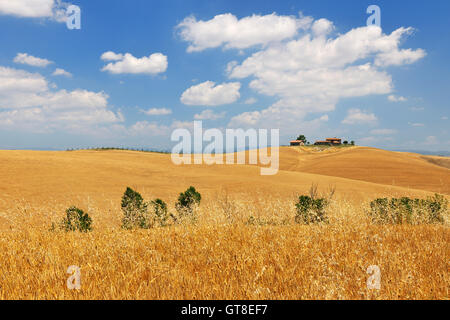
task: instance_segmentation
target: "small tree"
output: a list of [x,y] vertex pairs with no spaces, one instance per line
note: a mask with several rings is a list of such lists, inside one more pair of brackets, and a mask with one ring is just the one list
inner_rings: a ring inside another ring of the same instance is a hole
[[131,229],[135,227],[148,228],[152,225],[148,215],[147,208],[148,205],[145,203],[142,197],[139,193],[128,187],[127,188],[122,198],[121,207],[124,214],[122,221],[122,227],[126,229]]
[[303,135],[299,135],[297,138],[298,141],[301,141],[306,144],[307,140],[305,136]]
[[62,222],[62,228],[66,231],[75,231],[86,232],[91,231],[92,220],[87,213],[84,213],[84,211],[76,207],[72,206],[66,210],[66,216]]
[[152,207],[153,205],[154,214],[154,218],[155,222],[159,224],[159,226],[163,226],[162,227],[167,225],[167,221],[169,217],[167,206],[167,205],[164,201],[160,199],[157,199],[151,202]]
[[348,145],[348,141],[344,141],[343,143],[344,145]]
[[326,215],[325,209],[329,202],[326,199],[322,198],[315,199],[313,196],[309,196],[301,195],[296,205],[297,213],[295,219],[297,223],[307,224],[325,222],[329,221]]
[[355,141],[352,140],[350,143],[353,147],[355,145]]
[[199,192],[197,192],[195,188],[191,185],[184,193],[180,193],[177,203],[176,202],[175,207],[180,217],[182,217],[186,215],[189,215],[194,218],[192,215],[193,215],[195,206],[199,205],[201,200],[201,196]]

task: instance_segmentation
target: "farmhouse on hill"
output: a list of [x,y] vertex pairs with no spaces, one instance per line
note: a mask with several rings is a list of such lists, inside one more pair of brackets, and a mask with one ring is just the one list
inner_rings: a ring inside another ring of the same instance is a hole
[[305,145],[304,141],[300,140],[293,140],[291,141],[290,142],[290,146],[303,146]]
[[327,146],[341,145],[342,143],[342,139],[338,138],[327,138],[326,140],[322,141],[317,141],[313,144],[316,145],[329,145]]

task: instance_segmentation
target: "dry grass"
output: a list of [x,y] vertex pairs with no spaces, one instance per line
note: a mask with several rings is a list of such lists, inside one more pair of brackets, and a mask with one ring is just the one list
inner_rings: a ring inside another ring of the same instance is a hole
[[450,195],[450,174],[448,158],[440,157],[423,156],[419,154],[396,152],[364,147],[332,148],[324,152],[304,151],[296,147],[280,148],[280,168],[285,171],[308,173],[331,176],[371,182],[378,184],[397,186],[407,188],[425,190]]
[[[371,224],[365,212],[370,201],[378,197],[409,197],[426,198],[432,190],[450,195],[450,170],[432,164],[412,154],[400,154],[366,148],[355,147],[332,153],[318,153],[304,154],[290,148],[280,148],[280,172],[274,176],[261,176],[259,168],[252,166],[174,166],[168,155],[122,151],[39,152],[25,151],[0,151],[0,299],[339,299],[449,299],[449,218],[447,213],[445,225],[396,226]],[[121,229],[120,198],[127,185],[139,191],[146,200],[161,198],[173,207],[178,193],[194,185],[203,196],[197,223],[147,230],[128,231]],[[329,209],[329,224],[302,226],[294,223],[296,198],[300,194],[312,194],[333,199]],[[93,218],[93,231],[89,233],[49,231],[52,222],[60,222],[67,208],[73,205],[80,207]],[[81,291],[68,290],[66,268],[74,264],[81,268]],[[378,265],[381,270],[381,290],[368,290],[366,284],[369,275],[365,272],[370,265]]]
[[445,168],[450,169],[450,158],[446,157],[430,156],[423,156],[422,158],[427,161],[431,163]]
[[[294,195],[283,198],[254,193],[252,197],[240,197],[221,192],[205,199],[198,212],[198,223],[147,230],[127,231],[120,228],[121,215],[118,198],[110,202],[110,208],[97,209],[95,202],[88,198],[78,199],[78,204],[92,215],[94,231],[88,233],[49,231],[50,223],[60,220],[66,208],[50,201],[46,206],[35,207],[22,201],[5,214],[13,227],[0,233],[0,299],[449,299],[449,247],[450,239],[448,214],[444,225],[398,226],[374,226],[368,220],[364,212],[367,202],[356,205],[341,197],[335,197],[329,209],[330,224],[303,226],[294,224]],[[82,290],[70,290],[66,288],[67,267],[74,264],[81,268]],[[378,265],[381,270],[381,290],[369,290],[366,286],[368,275],[366,271],[369,265]],[[261,225],[250,225],[246,223],[251,215],[257,218]]]

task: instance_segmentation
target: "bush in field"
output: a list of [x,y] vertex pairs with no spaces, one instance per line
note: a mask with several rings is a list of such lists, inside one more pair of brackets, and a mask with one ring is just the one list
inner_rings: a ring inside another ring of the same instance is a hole
[[126,229],[140,228],[147,229],[155,227],[164,227],[170,225],[169,218],[172,218],[173,221],[178,222],[184,217],[188,217],[195,221],[194,208],[200,203],[201,195],[192,187],[181,193],[175,206],[178,212],[178,216],[169,213],[167,204],[162,199],[156,199],[147,203],[139,193],[128,187],[127,188],[122,198],[121,208],[124,214],[122,221],[122,227]]
[[370,208],[369,215],[374,223],[383,224],[423,224],[444,223],[444,215],[448,207],[448,201],[441,195],[436,194],[432,197],[428,197],[427,199],[412,199],[407,197],[387,199],[389,198],[380,198],[376,199],[370,203]]
[[136,227],[143,228],[147,229],[151,227],[151,220],[148,213],[148,204],[144,202],[143,198],[139,193],[128,187],[127,188],[122,198],[121,209],[124,215],[122,222],[122,227],[126,229],[132,229]]
[[199,205],[201,200],[201,196],[192,185],[184,193],[180,193],[178,200],[175,205],[177,211],[180,219],[187,216],[194,220],[195,220],[195,213],[194,211],[195,207]]
[[295,220],[297,223],[306,224],[325,222],[329,221],[328,220],[326,214],[325,209],[328,204],[327,200],[323,198],[317,198],[303,195],[299,197],[298,201],[295,206],[296,206],[296,215]]
[[153,219],[155,224],[157,224],[162,227],[167,226],[168,222],[169,215],[167,207],[167,205],[164,201],[160,199],[157,199],[150,202],[153,208],[153,212],[154,214]]
[[66,210],[66,216],[63,220],[61,224],[62,229],[66,231],[75,231],[86,232],[91,231],[92,220],[87,213],[84,213],[84,211],[76,207],[71,207]]

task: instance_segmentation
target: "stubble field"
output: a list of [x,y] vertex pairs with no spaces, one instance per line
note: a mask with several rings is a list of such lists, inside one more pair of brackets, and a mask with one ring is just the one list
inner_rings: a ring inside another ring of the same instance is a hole
[[[375,198],[406,196],[424,198],[436,192],[449,196],[450,192],[450,169],[413,154],[396,153],[367,148],[315,151],[299,148],[281,148],[280,153],[280,172],[274,176],[260,176],[257,166],[237,165],[208,165],[174,166],[170,160],[170,155],[121,151],[82,151],[68,152],[0,151],[0,299],[449,299],[449,214],[442,225],[375,225],[367,217],[368,203]],[[139,191],[146,200],[161,198],[167,202],[171,211],[178,195],[192,184],[202,195],[202,201],[197,213],[198,221],[148,230],[125,230],[121,228],[120,199],[127,185]],[[311,184],[317,184],[319,192],[326,197],[332,188],[336,190],[328,210],[330,223],[319,225],[300,225],[295,223],[295,200],[299,194],[308,194]],[[89,233],[50,231],[51,225],[61,220],[70,205],[79,206],[93,218],[93,231]],[[81,290],[69,290],[66,285],[67,268],[72,265],[81,267]],[[367,268],[372,265],[380,266],[381,290],[367,289]]]

